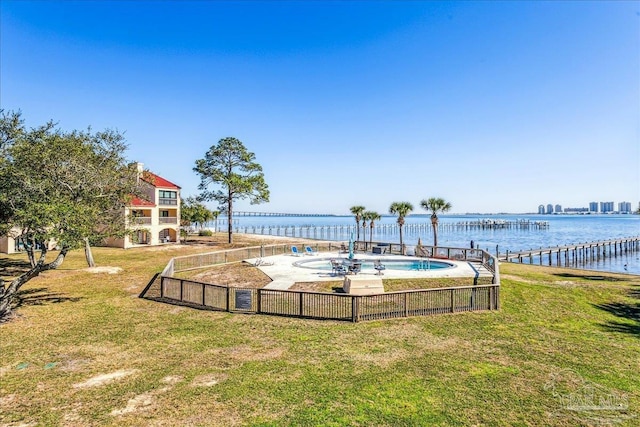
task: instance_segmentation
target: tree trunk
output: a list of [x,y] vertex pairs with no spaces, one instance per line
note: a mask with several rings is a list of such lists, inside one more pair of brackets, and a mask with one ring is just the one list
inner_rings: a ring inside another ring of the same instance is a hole
[[228,244],[232,244],[233,240],[232,235],[233,232],[232,227],[232,214],[233,202],[231,196],[231,194],[229,194],[228,209]]
[[404,251],[403,238],[403,227],[404,226],[400,225],[399,229],[400,237],[401,254],[404,255],[405,255]]
[[[374,228],[374,224],[372,223],[371,222],[370,229],[370,245],[369,243],[370,248],[372,248],[372,240]],[[371,250],[373,249],[369,249]]]
[[85,256],[87,263],[89,267],[95,267],[95,264],[90,244],[88,238],[84,238],[85,244],[84,253],[85,251]]
[[36,262],[34,252],[34,248],[31,242],[29,241],[30,242],[25,241],[25,250],[27,254],[28,259],[31,266],[33,269],[36,265]]
[[35,266],[10,282],[9,286],[5,288],[4,282],[0,280],[0,323],[6,319],[11,314],[12,308],[12,304],[20,288],[31,279],[39,275],[41,272],[58,268],[62,263],[68,251],[66,247],[62,249],[54,261],[48,264],[44,264],[44,262],[46,257],[47,249],[44,245],[39,259]]
[[367,230],[366,223],[367,222],[363,221],[362,226],[363,235],[363,239],[362,240],[364,244],[365,242],[365,248],[366,246],[366,232]]
[[438,245],[437,232],[437,219],[435,220],[432,219],[432,225],[434,236],[434,247],[437,247]]
[[27,258],[29,258],[29,264],[31,264],[31,268],[35,267],[36,265],[35,247],[35,243],[31,237],[26,237],[28,238],[23,239],[24,245],[24,249],[27,254]]

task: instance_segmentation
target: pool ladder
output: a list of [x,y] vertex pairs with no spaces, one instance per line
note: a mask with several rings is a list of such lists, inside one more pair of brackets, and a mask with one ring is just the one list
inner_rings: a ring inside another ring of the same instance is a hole
[[418,263],[418,270],[422,271],[423,270],[430,270],[430,260],[428,259],[420,259]]

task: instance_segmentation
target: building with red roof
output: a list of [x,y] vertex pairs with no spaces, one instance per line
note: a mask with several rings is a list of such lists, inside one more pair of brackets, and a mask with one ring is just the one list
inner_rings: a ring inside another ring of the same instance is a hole
[[[130,233],[123,238],[111,238],[106,241],[107,246],[126,248],[149,245],[174,244],[179,242],[180,218],[180,187],[168,180],[144,169],[142,163],[137,163],[138,179],[143,191],[141,197],[133,197],[125,209],[127,226]],[[19,230],[15,229],[13,234],[5,236],[0,236],[0,253],[13,253],[23,250],[22,241],[18,236]],[[49,242],[49,249],[55,248],[55,242]]]
[[143,163],[137,163],[138,175],[139,182],[142,187],[142,196],[132,198],[129,205],[126,209],[127,228],[132,232],[123,238],[108,240],[107,245],[126,248],[144,245],[174,244],[179,242],[180,212],[180,187],[172,182],[149,171],[144,170]]

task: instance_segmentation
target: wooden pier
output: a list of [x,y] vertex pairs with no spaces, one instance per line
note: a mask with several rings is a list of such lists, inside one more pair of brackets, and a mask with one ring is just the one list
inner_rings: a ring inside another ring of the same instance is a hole
[[[357,233],[357,226],[353,225],[310,225],[240,225],[234,226],[234,232],[240,233],[304,238],[341,240],[348,239],[351,233]],[[477,221],[442,222],[438,223],[438,232],[445,232],[481,230],[549,230],[549,221],[536,221],[522,220],[512,221],[490,220],[475,220]],[[404,234],[409,235],[432,235],[432,223],[412,223],[404,225]],[[378,236],[396,235],[400,232],[397,223],[389,224],[375,224],[373,231]],[[217,224],[222,227],[225,223],[221,221]],[[372,230],[367,226],[367,234]]]
[[508,252],[498,258],[503,261],[563,267],[572,267],[583,263],[587,263],[607,258],[611,258],[640,251],[640,237],[623,238],[603,241],[583,243],[547,248],[532,249],[524,251],[512,252]]

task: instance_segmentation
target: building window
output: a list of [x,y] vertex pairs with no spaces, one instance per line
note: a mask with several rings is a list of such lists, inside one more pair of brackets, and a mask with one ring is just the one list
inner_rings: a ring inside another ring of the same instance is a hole
[[177,205],[177,192],[175,191],[159,190],[159,204],[162,205]]

